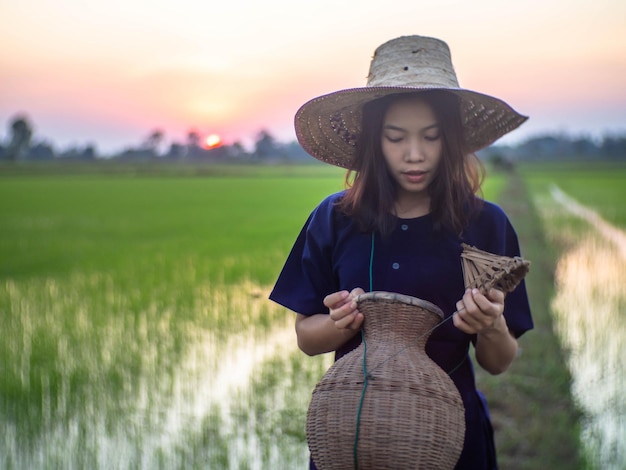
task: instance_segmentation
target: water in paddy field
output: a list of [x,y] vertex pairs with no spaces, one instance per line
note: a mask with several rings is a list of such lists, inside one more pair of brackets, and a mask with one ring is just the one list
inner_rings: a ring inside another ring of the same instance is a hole
[[557,331],[568,354],[569,366],[573,376],[573,394],[585,414],[582,426],[582,438],[589,460],[595,468],[605,470],[623,470],[626,465],[626,232],[611,226],[561,193],[556,192],[554,197],[573,213],[590,221],[591,229],[577,232],[561,226],[562,236],[568,236],[567,248],[558,262],[556,273],[556,292],[552,307]]
[[254,286],[244,285],[200,289],[190,315],[183,315],[182,309],[158,305],[135,306],[112,281],[97,276],[90,278],[75,277],[65,283],[49,280],[5,283],[0,292],[0,310],[4,331],[11,330],[0,346],[0,354],[5,370],[0,398],[0,469],[84,468],[97,469],[170,469],[197,468],[230,469],[305,468],[308,463],[308,450],[304,434],[305,416],[312,388],[329,365],[330,357],[308,358],[297,349],[292,316],[267,300],[267,293]]

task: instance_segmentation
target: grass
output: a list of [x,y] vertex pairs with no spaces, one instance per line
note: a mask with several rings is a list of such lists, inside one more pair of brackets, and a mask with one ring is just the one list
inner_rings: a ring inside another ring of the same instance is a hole
[[[572,378],[567,367],[568,353],[555,333],[555,322],[552,303],[555,293],[555,266],[561,255],[574,241],[575,234],[587,229],[586,222],[571,218],[566,226],[561,226],[559,220],[546,211],[551,184],[555,184],[579,202],[596,210],[607,220],[622,227],[626,227],[626,209],[616,202],[626,197],[626,187],[623,183],[626,173],[624,164],[536,164],[522,166],[519,172],[510,176],[508,184],[498,200],[510,216],[519,236],[524,256],[532,262],[531,271],[526,279],[536,328],[520,339],[521,355],[505,375],[494,377],[478,371],[479,386],[486,391],[492,412],[501,467],[508,469],[533,469],[537,468],[570,469],[596,468],[584,453],[580,437],[583,412],[577,406],[571,392]],[[548,227],[544,224],[558,225]]]
[[[140,465],[143,450],[151,446],[144,427],[159,429],[162,409],[172,397],[182,373],[197,376],[197,365],[180,371],[191,351],[206,370],[219,367],[227,358],[202,348],[207,334],[216,348],[235,352],[228,341],[260,324],[255,336],[264,336],[272,327],[292,320],[263,301],[307,215],[323,196],[342,188],[342,171],[328,166],[287,167],[140,165],[111,165],[105,162],[93,165],[0,165],[0,327],[6,339],[0,345],[0,416],[7,432],[0,440],[0,467],[19,468],[19,459],[5,460],[10,445],[43,445],[50,462],[83,466],[103,458],[98,449],[102,442],[88,440],[94,430],[107,437],[110,446],[133,450],[127,461]],[[553,293],[553,272],[560,251],[548,240],[532,194],[545,193],[552,180],[574,197],[596,206],[606,218],[622,225],[624,214],[613,208],[614,193],[623,199],[622,180],[614,168],[599,169],[590,178],[589,167],[570,171],[536,166],[510,178],[492,173],[485,186],[485,198],[501,202],[519,233],[524,255],[533,262],[528,284],[536,328],[521,339],[522,355],[505,375],[494,377],[479,374],[480,387],[486,391],[492,409],[501,469],[586,468],[579,441],[579,413],[572,401],[565,356],[553,331],[550,303]],[[240,433],[231,434],[217,410],[208,410],[198,429],[192,425],[173,449],[155,449],[155,461],[182,469],[211,463],[222,469],[232,457],[232,439],[262,447],[266,464],[276,467],[282,442],[290,459],[302,459],[305,402],[298,393],[308,396],[324,365],[295,352],[258,366],[251,385],[255,400],[243,395],[233,410]],[[189,400],[206,385],[197,379],[184,387]],[[87,426],[99,416],[94,408],[103,409],[105,418],[95,429]],[[148,399],[148,406],[137,407],[138,398]],[[273,409],[275,399],[288,405]],[[59,426],[59,434],[45,434]],[[72,422],[85,428],[72,429]]]
[[[619,203],[625,193],[626,165],[596,163],[588,165],[544,167],[538,173],[536,167],[522,168],[522,172],[533,201],[544,222],[543,235],[554,257],[559,259],[556,272],[557,293],[551,301],[552,316],[566,351],[572,349],[566,361],[577,373],[572,388],[576,400],[580,402],[586,413],[582,420],[582,440],[588,468],[623,468],[626,449],[624,445],[624,413],[626,402],[623,397],[624,373],[623,350],[626,338],[624,326],[624,309],[626,294],[624,287],[623,234],[626,227],[626,207]],[[547,191],[550,184],[556,184],[581,204],[596,211],[616,227],[608,230],[602,224],[590,223],[572,214],[554,201]]]
[[555,264],[554,251],[549,248],[543,236],[542,222],[532,204],[523,181],[514,174],[498,200],[508,214],[517,230],[524,257],[532,262],[531,271],[526,280],[533,313],[535,328],[520,339],[521,355],[504,375],[493,377],[478,369],[477,378],[480,388],[485,391],[490,405],[496,437],[496,444],[500,466],[506,469],[529,470],[539,468],[564,469],[581,469],[586,465],[580,452],[579,425],[580,412],[574,404],[570,392],[571,379],[559,341],[555,334],[550,308],[550,300],[553,295],[553,276]]
[[[342,187],[340,173],[320,167],[284,168],[221,168],[216,176],[187,175],[189,168],[167,168],[167,174],[135,174],[109,168],[103,175],[83,167],[50,174],[35,165],[33,173],[21,168],[0,178],[0,329],[5,337],[0,346],[0,419],[3,428],[0,440],[0,468],[95,467],[110,465],[128,469],[150,463],[162,468],[219,467],[225,460],[245,462],[251,451],[263,444],[250,433],[232,435],[223,418],[208,410],[202,423],[196,423],[196,412],[213,402],[213,376],[230,356],[255,345],[278,326],[292,332],[292,316],[267,301],[267,286],[274,280],[290,246],[308,214],[321,197]],[[303,438],[264,433],[275,464],[277,455],[305,459],[306,445]],[[324,359],[307,361],[306,380],[291,388],[291,398],[281,409],[286,416],[306,408],[294,389],[308,397]],[[238,429],[246,429],[257,420],[254,409],[246,412],[250,397],[243,397],[237,416]],[[266,381],[255,387],[258,396],[275,391],[276,385]],[[232,439],[250,443],[233,456]],[[289,341],[285,358],[299,357],[293,341]],[[186,425],[178,432],[168,423],[172,416]],[[158,436],[171,434],[170,441],[160,444]],[[288,369],[281,377],[290,378]]]
[[596,162],[598,163],[550,164],[551,163],[526,165],[521,167],[522,176],[528,181],[530,194],[540,194],[548,192],[550,184],[555,184],[566,193],[580,202],[593,208],[606,220],[611,223],[626,228],[626,207],[618,202],[626,200],[626,164],[618,163]]
[[226,176],[203,178],[191,178],[178,176],[133,178],[114,175],[24,176],[0,180],[0,214],[2,225],[0,232],[0,277],[60,275],[72,272],[127,271],[137,274],[159,269],[159,276],[168,276],[168,263],[185,262],[190,259],[201,260],[206,275],[214,279],[221,275],[227,283],[247,276],[266,284],[274,278],[279,260],[292,242],[290,236],[300,228],[308,213],[322,195],[340,189],[338,174],[316,178],[308,177],[304,172],[296,178],[289,171],[282,170],[262,177],[244,172],[242,176]]

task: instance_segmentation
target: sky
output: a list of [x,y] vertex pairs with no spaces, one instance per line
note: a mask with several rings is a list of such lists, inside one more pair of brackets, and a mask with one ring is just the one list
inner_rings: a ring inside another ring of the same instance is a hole
[[449,44],[460,86],[502,98],[530,120],[498,142],[515,144],[523,139],[550,132],[594,137],[626,131],[626,2],[622,0],[527,0],[507,3],[500,0],[449,1],[289,0],[22,0],[0,5],[0,143],[7,143],[11,118],[24,113],[34,127],[33,140],[51,142],[57,150],[94,144],[101,154],[114,153],[128,147],[139,147],[156,128],[164,132],[164,144],[183,142],[191,129],[203,136],[217,133],[226,144],[238,141],[249,147],[263,129],[280,141],[294,141],[293,117],[300,105],[317,96],[346,88],[365,86],[371,56],[378,45],[399,36],[416,34],[441,38]]

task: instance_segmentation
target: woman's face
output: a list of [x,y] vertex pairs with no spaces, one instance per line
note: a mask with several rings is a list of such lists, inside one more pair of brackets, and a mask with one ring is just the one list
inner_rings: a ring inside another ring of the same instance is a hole
[[409,197],[428,198],[427,189],[436,176],[442,153],[442,139],[440,126],[431,107],[417,96],[400,98],[392,103],[385,114],[382,127],[381,140],[382,151],[388,168],[398,187],[398,198]]

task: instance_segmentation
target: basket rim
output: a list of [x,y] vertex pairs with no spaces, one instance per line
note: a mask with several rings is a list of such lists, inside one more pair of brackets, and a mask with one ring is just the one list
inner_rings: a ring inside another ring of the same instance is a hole
[[445,313],[436,305],[428,301],[412,296],[395,292],[381,291],[373,291],[358,295],[355,300],[358,304],[369,301],[384,301],[408,304],[417,306],[427,310],[443,318]]

